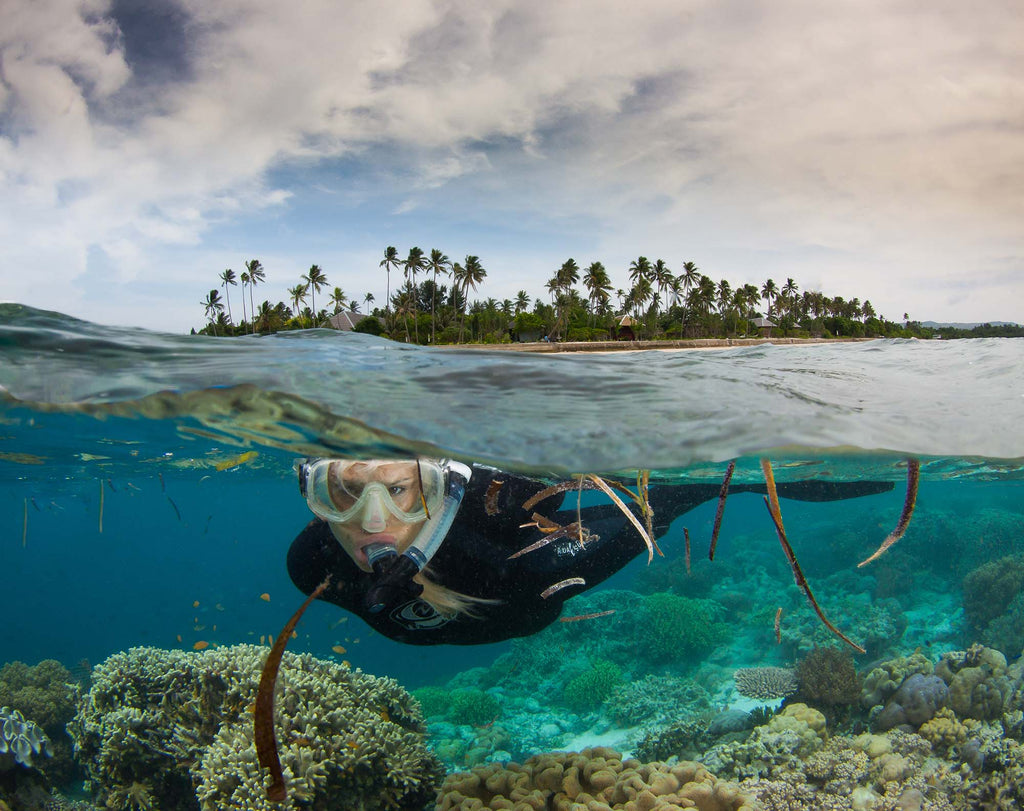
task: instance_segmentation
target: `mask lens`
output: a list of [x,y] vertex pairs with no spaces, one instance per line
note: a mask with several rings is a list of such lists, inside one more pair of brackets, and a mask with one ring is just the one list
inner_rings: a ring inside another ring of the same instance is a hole
[[309,465],[306,482],[308,504],[315,514],[329,521],[346,522],[359,518],[364,510],[378,502],[394,517],[409,523],[424,520],[427,516],[423,503],[430,512],[439,507],[443,499],[444,474],[439,464],[430,460],[412,461],[373,460],[367,461],[318,460]]

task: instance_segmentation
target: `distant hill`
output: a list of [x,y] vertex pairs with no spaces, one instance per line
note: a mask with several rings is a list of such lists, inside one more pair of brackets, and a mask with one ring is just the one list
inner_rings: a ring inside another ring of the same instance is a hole
[[946,322],[922,321],[920,326],[933,329],[950,328],[969,330],[987,323],[992,326],[1021,326],[1015,322],[997,321],[975,322]]

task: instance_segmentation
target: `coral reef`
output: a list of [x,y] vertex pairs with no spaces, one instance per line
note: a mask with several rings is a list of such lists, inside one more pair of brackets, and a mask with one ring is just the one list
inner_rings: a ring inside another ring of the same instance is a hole
[[436,811],[489,811],[493,809],[513,809],[545,811],[571,811],[578,809],[669,811],[696,807],[706,811],[753,811],[753,800],[732,785],[718,780],[698,763],[684,762],[671,766],[661,763],[642,764],[635,760],[623,761],[616,751],[605,748],[594,748],[578,753],[543,754],[531,758],[522,765],[511,763],[504,767],[493,765],[475,768],[472,772],[449,775],[442,788]]
[[646,598],[647,619],[639,623],[637,629],[639,637],[637,651],[655,663],[669,662],[694,654],[706,651],[728,636],[728,625],[716,621],[719,609],[713,601],[692,599],[668,593],[655,593]]
[[[623,726],[671,724],[683,716],[709,711],[712,706],[711,698],[705,689],[691,679],[684,679],[672,676],[660,676],[648,675],[642,679],[614,687],[605,703],[608,714],[619,724]],[[661,760],[665,758],[655,757],[646,760]]]
[[974,639],[984,632],[989,623],[1004,613],[1016,597],[1024,588],[1024,555],[1005,557],[985,563],[971,571],[963,578],[962,585],[963,604],[970,637]]
[[761,700],[773,700],[787,697],[797,692],[799,685],[796,672],[791,668],[770,667],[738,668],[733,675],[737,691],[743,696]]
[[164,811],[235,808],[278,810],[312,805],[324,809],[420,807],[430,799],[440,777],[440,764],[424,745],[418,706],[394,680],[376,677],[307,655],[284,654],[279,680],[277,733],[288,798],[284,805],[268,802],[264,787],[265,774],[256,760],[251,711],[267,649],[249,645],[209,649],[200,653],[137,648],[113,655],[95,668],[91,687],[69,727],[79,756],[100,802],[112,809],[160,808]]
[[949,695],[949,690],[945,682],[936,675],[926,676],[918,673],[910,676],[903,682],[881,711],[873,715],[873,729],[884,731],[899,726],[911,726],[915,729],[935,716],[936,712],[944,705]]

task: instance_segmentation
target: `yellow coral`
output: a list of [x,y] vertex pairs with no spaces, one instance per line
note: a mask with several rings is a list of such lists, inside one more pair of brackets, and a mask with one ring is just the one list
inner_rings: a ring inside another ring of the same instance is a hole
[[953,710],[946,708],[941,708],[932,719],[924,723],[918,731],[919,735],[929,741],[935,749],[944,749],[961,742],[967,739],[967,729],[959,720]]
[[773,731],[780,731],[791,728],[799,733],[808,728],[815,735],[823,740],[827,739],[826,722],[825,716],[821,712],[802,703],[795,703],[787,706],[769,721],[769,728]]

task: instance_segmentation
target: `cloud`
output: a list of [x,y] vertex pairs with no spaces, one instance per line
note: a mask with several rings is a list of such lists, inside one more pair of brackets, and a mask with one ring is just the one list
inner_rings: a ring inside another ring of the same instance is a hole
[[702,249],[726,270],[765,275],[743,261],[759,257],[772,271],[834,280],[854,271],[881,290],[896,273],[911,293],[925,278],[960,276],[971,257],[1024,255],[1024,118],[1023,21],[1009,2],[975,8],[949,2],[841,0],[824,5],[791,0],[768,3],[648,0],[628,5],[604,0],[549,3],[538,0],[359,2],[248,0],[156,0],[135,4],[89,0],[15,4],[0,32],[0,267],[11,297],[36,303],[45,297],[18,268],[42,267],[63,286],[56,307],[74,312],[93,247],[103,252],[105,269],[123,281],[179,273],[183,283],[207,270],[168,265],[168,248],[196,247],[195,260],[218,249],[204,244],[213,228],[291,205],[288,166],[369,163],[384,192],[400,198],[388,210],[409,217],[437,206],[464,206],[467,218],[517,211],[548,220],[582,218],[597,225],[609,258],[664,245],[667,253]]

